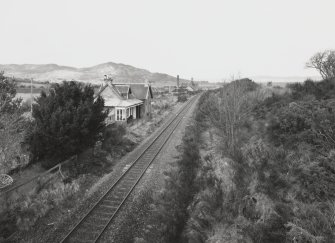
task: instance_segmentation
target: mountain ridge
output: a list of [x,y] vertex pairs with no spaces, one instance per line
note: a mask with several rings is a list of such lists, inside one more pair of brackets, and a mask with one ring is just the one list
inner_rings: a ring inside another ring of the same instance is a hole
[[[88,67],[80,67],[80,68],[69,66],[59,65],[54,63],[42,64],[0,64],[0,71],[4,71],[6,76],[13,76],[17,78],[29,79],[32,78],[36,81],[60,82],[66,80],[73,80],[95,84],[103,82],[104,75],[108,75],[113,78],[115,82],[129,82],[142,83],[146,81],[149,81],[156,84],[162,84],[170,85],[176,83],[176,77],[163,73],[155,72],[151,72],[145,69],[137,68],[128,64],[109,62],[107,62]],[[189,80],[181,79],[181,82],[189,82]]]

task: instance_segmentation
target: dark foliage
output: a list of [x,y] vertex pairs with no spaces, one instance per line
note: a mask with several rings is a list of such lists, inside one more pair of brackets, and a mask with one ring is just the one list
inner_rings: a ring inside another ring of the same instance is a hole
[[[71,81],[53,85],[47,95],[43,90],[40,97],[35,101],[38,103],[33,106],[33,113],[34,121],[33,128],[26,137],[26,141],[30,146],[30,151],[33,155],[34,161],[45,158],[51,158],[64,159],[75,154],[78,154],[87,148],[94,145],[98,138],[104,126],[104,120],[107,115],[103,112],[104,102],[101,97],[94,98],[94,92],[92,87]],[[52,166],[54,164],[47,164],[46,167]]]
[[319,82],[315,82],[311,80],[306,80],[303,84],[299,83],[294,83],[287,86],[292,90],[292,98],[295,100],[301,100],[307,97],[309,99],[311,98],[307,96],[313,96],[318,100],[322,99],[326,99],[335,98],[335,79],[327,79]]

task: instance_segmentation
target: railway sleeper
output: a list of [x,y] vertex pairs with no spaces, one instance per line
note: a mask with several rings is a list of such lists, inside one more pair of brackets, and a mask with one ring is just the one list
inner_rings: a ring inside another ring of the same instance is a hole
[[103,201],[102,204],[105,205],[112,206],[116,206],[121,205],[119,204],[123,201],[121,200],[118,201],[110,200],[107,199]]
[[98,211],[95,212],[99,215],[103,215],[102,216],[111,218],[112,217],[114,212],[111,212],[107,210],[102,210],[102,209]]
[[116,211],[117,207],[118,209],[119,204],[116,206],[113,205],[112,207],[112,205],[102,204],[100,205],[100,209],[101,207],[107,209],[105,210],[109,210],[109,212],[114,211],[112,212]]
[[128,193],[128,192],[131,188],[131,186],[121,185],[117,188],[118,192],[120,192],[124,195]]
[[99,235],[102,228],[99,229],[101,230],[92,231],[92,230],[84,229],[80,229],[70,238],[73,239],[68,242],[93,242],[95,238]]
[[138,175],[134,176],[129,175],[127,178],[128,180],[129,178],[129,184],[133,184],[132,185],[137,181],[138,177]]
[[108,200],[119,201],[121,202],[123,200],[124,196],[124,194],[121,194],[123,195],[112,193],[114,194],[109,194],[111,195],[106,196],[104,200]]

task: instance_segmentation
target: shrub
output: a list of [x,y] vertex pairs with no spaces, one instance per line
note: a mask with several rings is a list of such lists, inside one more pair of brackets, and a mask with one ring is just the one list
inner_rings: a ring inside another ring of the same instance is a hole
[[180,102],[186,102],[187,100],[187,96],[185,95],[178,95],[178,97],[177,101]]
[[61,182],[54,183],[48,188],[43,189],[38,193],[31,195],[22,197],[19,203],[14,210],[17,212],[17,219],[16,223],[18,228],[22,230],[28,230],[35,224],[37,220],[43,216],[51,209],[59,205],[79,190],[79,185],[77,181],[73,181],[73,182],[65,184]]
[[124,125],[115,124],[111,124],[104,129],[103,134],[103,141],[102,148],[106,150],[106,151],[110,151],[111,147],[116,145],[120,145],[122,143],[123,139],[123,137],[126,133],[126,129]]
[[12,196],[7,198],[3,198],[0,214],[0,237],[7,238],[13,233],[18,230],[29,230],[37,221],[37,220],[45,215],[53,208],[68,203],[73,195],[79,191],[79,184],[82,177],[69,183],[63,183],[58,178],[52,177],[55,175],[50,175],[42,179],[41,184],[35,187],[32,193],[19,196],[20,197]]
[[327,157],[318,157],[311,161],[303,161],[297,165],[294,169],[293,173],[296,178],[297,184],[299,184],[299,188],[296,193],[298,198],[302,201],[311,203],[314,202],[324,202],[328,200],[335,200],[335,166],[334,162],[335,156],[335,149],[329,153]]
[[316,101],[300,102],[293,102],[286,106],[281,107],[272,113],[273,117],[269,122],[268,133],[273,142],[278,145],[284,144],[288,147],[291,147],[300,143],[305,142],[315,146],[315,148],[323,149],[328,151],[331,149],[335,148],[335,118],[334,114],[335,110],[335,104],[333,100],[328,101],[328,100],[319,101],[315,100]]
[[311,204],[295,203],[294,207],[294,216],[285,226],[287,229],[287,239],[291,240],[295,238],[299,243],[306,242],[334,242],[335,238],[335,225],[333,220],[334,212],[334,204],[332,203]]

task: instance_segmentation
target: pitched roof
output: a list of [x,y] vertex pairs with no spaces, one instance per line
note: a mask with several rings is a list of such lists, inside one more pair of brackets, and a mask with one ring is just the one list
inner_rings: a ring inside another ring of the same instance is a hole
[[105,89],[108,85],[106,83],[104,86],[100,86],[98,90],[95,90],[95,95],[94,96],[95,98],[99,96]]
[[105,106],[110,107],[125,107],[125,108],[138,105],[143,104],[143,101],[136,99],[130,99],[124,100],[108,98],[106,99],[105,100]]
[[152,90],[150,85],[144,84],[130,84],[130,86],[132,93],[137,99],[141,99],[142,100],[147,98],[147,94],[149,91],[149,95],[153,98]]
[[118,95],[121,99],[123,98],[127,98],[125,97],[124,97],[120,91],[116,88],[114,84],[106,84],[103,86],[101,86],[94,96],[94,98],[97,98],[107,87],[112,90],[113,90],[116,95]]
[[122,96],[122,97],[127,98],[128,96],[131,92],[129,85],[117,84],[114,85],[115,87]]

